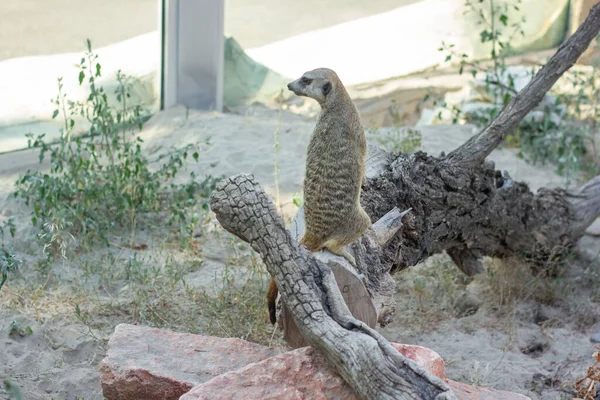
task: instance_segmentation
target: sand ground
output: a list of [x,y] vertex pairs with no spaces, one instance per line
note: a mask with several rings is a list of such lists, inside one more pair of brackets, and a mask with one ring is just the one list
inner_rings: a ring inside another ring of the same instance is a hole
[[[535,298],[507,297],[516,301],[506,305],[493,290],[498,281],[484,275],[466,284],[445,256],[440,255],[419,266],[397,274],[398,288],[398,306],[395,321],[381,331],[390,340],[427,346],[438,352],[446,359],[449,377],[467,382],[523,393],[534,399],[559,399],[568,393],[568,386],[589,367],[594,346],[588,339],[600,315],[589,277],[597,273],[597,265],[591,266],[583,261],[573,267],[573,276],[563,277],[568,289],[555,291],[569,297],[548,303]],[[56,266],[54,271],[60,282],[37,301],[19,300],[19,289],[26,279],[39,279],[35,265],[38,258],[31,233],[26,233],[28,222],[27,209],[10,197],[14,182],[25,169],[38,167],[36,154],[25,151],[0,156],[0,221],[15,216],[20,234],[17,241],[17,248],[25,261],[21,276],[12,276],[6,288],[0,291],[0,300],[6,307],[0,311],[0,340],[6,350],[0,353],[1,370],[22,387],[26,399],[102,399],[97,369],[105,351],[105,344],[116,322],[133,322],[127,314],[120,315],[102,325],[107,317],[96,313],[98,326],[92,329],[74,317],[73,305],[82,294],[79,289],[85,275],[84,268],[74,262]],[[142,133],[147,151],[153,152],[212,137],[212,147],[201,156],[200,164],[192,166],[196,172],[229,175],[244,172],[253,173],[269,194],[274,196],[273,173],[274,167],[273,136],[279,130],[279,181],[284,212],[291,216],[296,211],[290,197],[302,186],[304,153],[315,120],[298,115],[255,106],[236,110],[234,114],[190,112],[177,108],[160,113],[148,121]],[[560,186],[564,181],[548,168],[532,166],[517,158],[514,150],[496,150],[491,156],[498,168],[509,170],[514,179],[527,181],[532,188]],[[230,254],[225,245],[213,239],[204,245],[202,266],[184,277],[195,290],[214,289],[216,275],[222,274]],[[424,150],[434,154],[450,149],[461,143],[474,132],[471,126],[434,126],[421,128]],[[13,320],[32,329],[33,335],[23,337],[8,334]],[[415,278],[426,281],[426,289],[419,302],[414,290]],[[598,255],[600,244],[597,239],[585,238],[583,246]],[[473,297],[480,299],[473,314],[464,310]],[[160,253],[163,249],[146,236],[152,252]],[[506,278],[507,285],[518,285]],[[241,251],[249,254],[247,247]]]

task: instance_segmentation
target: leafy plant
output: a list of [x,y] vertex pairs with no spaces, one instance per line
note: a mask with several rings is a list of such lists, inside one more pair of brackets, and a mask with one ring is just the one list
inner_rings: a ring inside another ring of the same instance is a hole
[[392,104],[389,109],[389,112],[392,118],[392,128],[384,132],[380,130],[367,130],[367,134],[372,135],[379,145],[388,151],[395,153],[401,152],[404,153],[413,153],[421,147],[422,141],[422,136],[420,131],[413,129],[402,127],[403,119],[401,115],[397,104],[395,100],[392,100]]
[[513,52],[511,42],[519,35],[524,36],[522,25],[525,21],[524,16],[517,22],[509,21],[510,8],[518,12],[522,0],[515,0],[511,2],[499,2],[495,0],[465,0],[465,14],[473,14],[477,15],[476,24],[481,26],[480,37],[481,44],[490,44],[490,58],[492,62],[491,66],[486,63],[476,60],[472,60],[466,53],[458,53],[455,49],[455,45],[443,42],[439,50],[447,53],[445,60],[447,62],[458,60],[459,66],[459,75],[463,73],[468,68],[474,79],[479,74],[484,74],[486,91],[493,96],[495,104],[507,104],[516,92],[514,82],[515,77],[507,70],[506,58]]
[[207,334],[225,337],[235,337],[270,346],[271,335],[264,305],[269,275],[264,266],[255,255],[251,255],[249,263],[241,260],[235,264],[246,264],[247,272],[239,278],[233,272],[228,262],[219,282],[215,282],[218,292],[214,298],[205,293],[199,295],[203,305],[203,315],[208,318]]
[[10,217],[8,220],[4,221],[2,225],[0,225],[0,289],[2,288],[8,278],[8,273],[13,272],[17,270],[22,261],[16,257],[12,250],[8,249],[8,246],[6,242],[6,235],[10,235],[13,240],[16,232],[16,227],[14,224],[14,218]]
[[414,292],[417,297],[419,305],[419,309],[422,314],[424,312],[423,301],[423,296],[425,293],[427,285],[425,280],[419,277],[416,277],[413,281],[413,288]]
[[[448,113],[453,123],[458,123],[462,119],[482,127],[487,126],[498,114],[517,92],[515,81],[528,77],[516,75],[507,64],[507,57],[513,54],[512,43],[516,37],[525,35],[522,28],[525,18],[519,16],[521,0],[514,0],[510,2],[500,2],[496,0],[465,0],[466,14],[475,14],[477,25],[481,26],[480,37],[481,42],[490,46],[489,61],[474,60],[466,54],[457,52],[454,45],[443,42],[439,50],[446,53],[445,62],[457,62],[460,75],[469,70],[474,79],[479,75],[483,75],[484,88],[491,101],[488,107],[478,107],[473,112],[457,105],[448,105],[445,101],[438,105]],[[581,104],[586,104],[592,127],[592,133],[596,131],[600,108],[598,90],[588,90],[590,83],[590,76],[574,74],[572,86],[580,88],[575,96],[559,96],[555,101],[544,101],[542,109],[534,112],[521,121],[514,134],[508,136],[506,141],[509,146],[520,148],[520,156],[533,163],[550,163],[555,165],[558,173],[566,177],[568,183],[581,172],[582,167],[589,169],[584,161],[587,151],[586,143],[591,140],[590,129],[577,126],[571,122],[581,119]],[[598,66],[596,66],[591,81],[593,86],[598,84]],[[443,119],[441,110],[437,118]],[[569,113],[564,112],[569,109],[573,110]],[[592,173],[597,172],[597,165]]]
[[2,380],[3,386],[8,400],[22,400],[23,398],[21,390],[19,386],[14,383],[2,374],[0,374],[0,380]]
[[9,329],[9,335],[18,335],[22,337],[29,336],[33,334],[33,332],[30,326],[21,326],[16,320],[12,320],[10,324]]
[[[117,87],[111,97],[99,83],[102,73],[101,65],[88,40],[86,53],[78,65],[78,80],[80,85],[89,84],[89,95],[85,101],[70,101],[64,92],[62,78],[58,78],[58,94],[54,102],[57,108],[51,117],[62,118],[64,124],[58,143],[52,145],[45,140],[45,134],[35,136],[29,133],[28,147],[39,149],[40,163],[49,155],[50,167],[48,172],[28,171],[18,180],[15,195],[23,198],[32,208],[32,224],[39,228],[44,226],[69,227],[71,233],[91,243],[98,240],[108,245],[107,232],[116,228],[127,228],[131,233],[130,246],[141,214],[157,214],[169,212],[168,224],[179,224],[184,232],[190,233],[190,223],[198,221],[196,211],[198,207],[207,209],[206,200],[218,180],[210,176],[199,182],[193,171],[187,184],[174,184],[174,179],[190,158],[197,162],[199,158],[199,146],[188,145],[170,151],[150,161],[142,150],[143,140],[135,134],[141,129],[143,121],[149,116],[149,112],[131,101],[131,89],[135,79],[118,71],[116,75]],[[86,136],[76,135],[76,117],[84,118],[90,125]],[[45,235],[46,243],[56,235]]]

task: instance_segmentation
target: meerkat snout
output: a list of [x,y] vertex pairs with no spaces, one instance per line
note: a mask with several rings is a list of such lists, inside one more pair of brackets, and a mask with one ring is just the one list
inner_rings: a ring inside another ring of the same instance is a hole
[[323,106],[327,101],[330,94],[339,81],[339,79],[334,71],[326,68],[320,68],[304,73],[302,77],[292,82],[287,85],[288,89],[297,95],[312,98],[318,101]]

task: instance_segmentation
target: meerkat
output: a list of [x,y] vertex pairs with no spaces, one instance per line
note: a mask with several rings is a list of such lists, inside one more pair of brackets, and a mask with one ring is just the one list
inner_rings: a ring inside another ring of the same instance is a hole
[[[324,248],[334,254],[342,256],[355,266],[355,259],[343,248],[361,237],[371,224],[370,218],[362,208],[360,202],[361,187],[364,179],[364,167],[367,149],[366,139],[358,111],[341,81],[332,69],[320,68],[304,73],[302,77],[288,84],[288,89],[297,95],[315,99],[322,107],[308,147],[304,185],[304,211],[306,230],[300,241],[312,253]],[[269,315],[272,324],[276,323],[276,299],[278,291],[275,281],[271,278],[267,296]]]

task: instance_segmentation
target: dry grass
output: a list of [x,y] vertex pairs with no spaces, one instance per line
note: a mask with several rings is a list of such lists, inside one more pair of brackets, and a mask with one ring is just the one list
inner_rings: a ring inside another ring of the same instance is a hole
[[[172,241],[145,246],[145,250],[135,250],[127,248],[91,251],[77,255],[66,248],[63,252],[69,257],[41,258],[38,268],[32,268],[36,262],[23,265],[21,276],[14,276],[0,293],[0,304],[4,310],[16,310],[37,320],[47,320],[57,315],[85,324],[96,337],[108,337],[117,323],[134,323],[186,332],[226,337],[236,337],[267,345],[273,333],[268,322],[265,303],[267,274],[264,266],[248,246],[226,233],[204,231],[201,238],[185,248]],[[202,248],[213,247],[210,256],[214,271],[207,272]],[[202,280],[194,282],[200,275]]]

